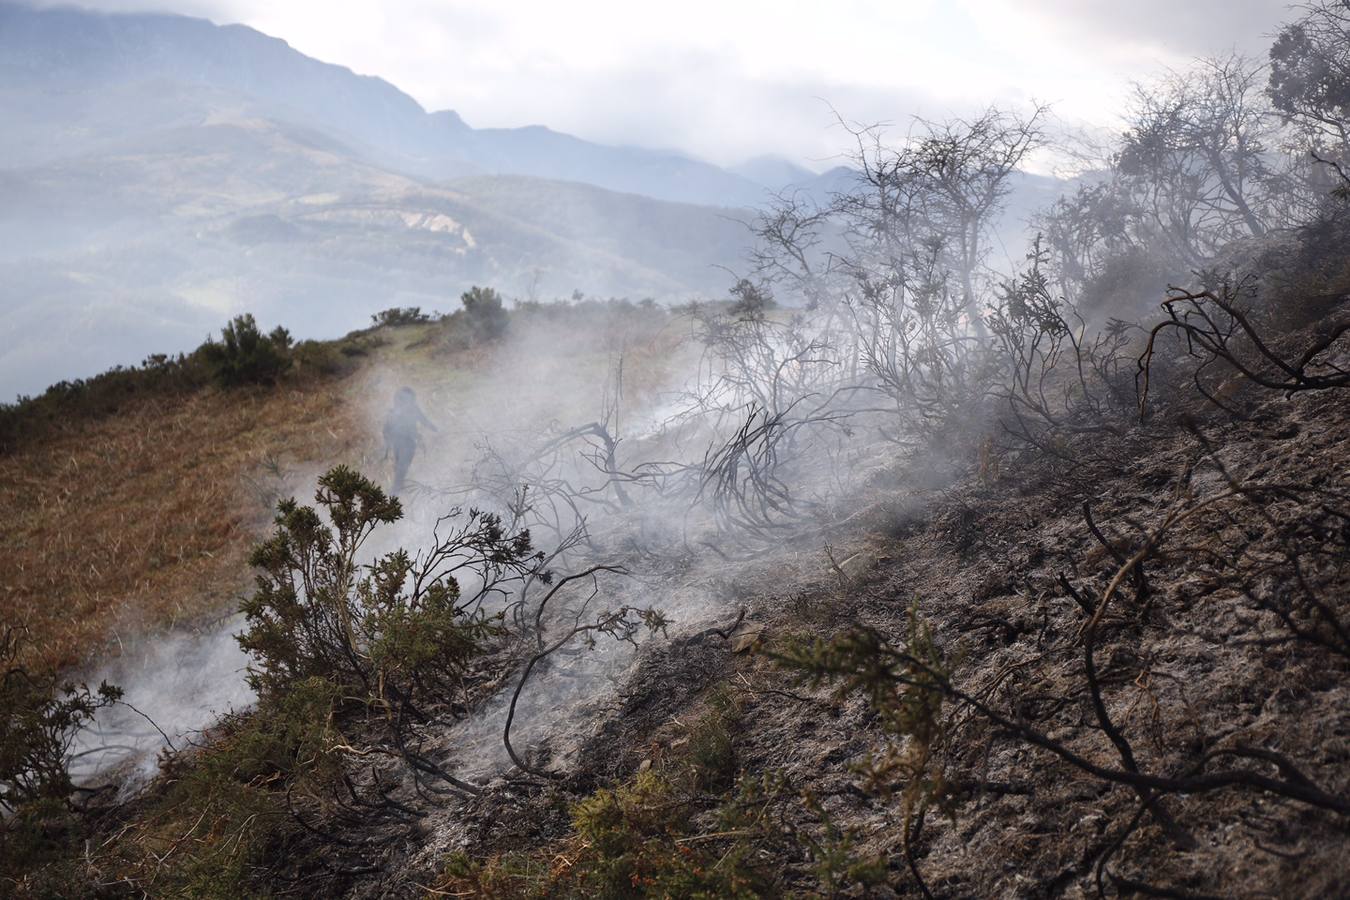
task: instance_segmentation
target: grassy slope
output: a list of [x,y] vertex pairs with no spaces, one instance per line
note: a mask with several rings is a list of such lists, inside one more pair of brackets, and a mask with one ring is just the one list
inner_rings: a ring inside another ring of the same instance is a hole
[[0,508],[5,509],[8,552],[0,563],[7,619],[28,627],[32,662],[68,666],[95,655],[121,629],[146,629],[229,609],[248,580],[245,557],[267,510],[257,488],[270,460],[299,465],[321,462],[357,448],[361,436],[342,397],[342,381],[318,380],[268,390],[226,391],[209,388],[182,399],[141,398],[116,416],[71,422],[0,458]]
[[[361,402],[367,392],[389,390],[374,374],[415,386],[430,410],[479,393],[499,366],[527,366],[531,344],[502,355],[479,347],[447,345],[448,326],[386,328],[373,333],[356,370],[341,376],[296,377],[273,389],[221,390],[210,386],[184,396],[138,396],[113,415],[79,416],[50,427],[0,457],[0,499],[9,553],[0,558],[0,581],[6,621],[28,628],[28,661],[45,666],[69,667],[115,650],[120,636],[232,611],[251,579],[246,556],[271,521],[271,507],[280,489],[303,492],[308,486],[287,482],[283,474],[318,469],[338,462],[361,463],[377,480],[388,476],[387,463],[379,460],[379,436],[366,426]],[[610,365],[604,328],[581,314],[543,311],[518,317],[518,331],[545,332],[557,322],[595,329],[594,344],[555,348],[580,382],[604,382]],[[625,386],[629,396],[637,399],[657,381],[679,335],[666,328],[655,344],[642,344]],[[471,452],[451,423],[445,434],[431,438],[439,452]]]

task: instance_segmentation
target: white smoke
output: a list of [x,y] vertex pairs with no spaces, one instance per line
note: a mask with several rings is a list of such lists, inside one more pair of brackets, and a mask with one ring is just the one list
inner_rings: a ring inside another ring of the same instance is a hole
[[[630,470],[652,462],[697,464],[712,444],[740,425],[737,416],[725,416],[709,384],[718,374],[688,335],[690,321],[684,316],[599,304],[565,311],[541,309],[514,315],[507,339],[493,346],[451,353],[429,344],[420,329],[389,329],[382,362],[352,383],[351,402],[363,410],[370,444],[378,448],[384,418],[398,389],[410,386],[436,431],[425,430],[410,469],[402,520],[377,529],[364,548],[366,562],[400,547],[414,552],[427,546],[437,519],[461,505],[502,512],[514,479],[540,475],[527,466],[538,448],[587,423],[600,423],[614,440],[618,467]],[[540,509],[531,525],[536,545],[547,552],[573,527],[583,522],[590,541],[558,560],[558,575],[599,563],[624,565],[631,574],[603,576],[586,616],[624,606],[658,609],[669,621],[671,636],[731,620],[737,609],[715,585],[745,552],[688,487],[668,496],[649,485],[629,485],[626,505],[586,456],[586,444],[573,440],[552,455],[548,476],[566,482],[575,505]],[[75,749],[76,772],[89,781],[115,772],[138,784],[154,772],[159,749],[188,745],[226,711],[244,709],[254,701],[243,676],[248,661],[234,639],[243,622],[236,616],[195,632],[144,638],[93,678],[123,686],[126,702],[103,711]],[[532,673],[515,711],[511,742],[523,755],[551,768],[564,768],[594,721],[622,687],[635,660],[633,645],[595,634],[595,646],[551,658]],[[460,778],[486,780],[510,768],[501,735],[517,678],[513,673],[471,719],[437,725],[443,758]],[[792,488],[824,514],[865,475],[877,448],[841,432],[806,441]],[[376,454],[347,462],[387,487],[392,479],[392,459]],[[288,479],[284,493],[310,503],[320,466]],[[558,600],[576,602],[590,582]],[[566,622],[554,620],[552,635],[565,634]]]
[[123,688],[123,701],[99,711],[91,726],[78,734],[73,748],[72,775],[77,782],[94,782],[115,774],[128,790],[133,790],[155,774],[161,750],[181,749],[202,739],[202,734],[224,714],[249,708],[255,699],[244,677],[247,658],[232,636],[241,629],[242,616],[233,615],[195,630],[146,635],[124,646],[121,656],[89,677],[92,684],[103,680]]

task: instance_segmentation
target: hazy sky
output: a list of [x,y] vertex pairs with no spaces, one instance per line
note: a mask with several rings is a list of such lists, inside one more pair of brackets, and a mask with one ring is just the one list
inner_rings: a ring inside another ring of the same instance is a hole
[[1291,17],[1283,0],[843,0],[807,3],[790,0],[686,0],[658,3],[623,0],[222,0],[90,0],[74,4],[105,10],[158,10],[204,16],[219,23],[242,22],[286,41],[306,54],[388,79],[430,109],[454,108],[474,127],[542,124],[598,141],[679,148],[724,164],[771,150],[823,166],[842,148],[845,135],[830,128],[832,106],[851,121],[899,121],[912,112],[935,115],[966,111],[986,102],[1049,101],[1064,121],[1109,126],[1132,81],[1193,57],[1235,48],[1262,57],[1279,22]]

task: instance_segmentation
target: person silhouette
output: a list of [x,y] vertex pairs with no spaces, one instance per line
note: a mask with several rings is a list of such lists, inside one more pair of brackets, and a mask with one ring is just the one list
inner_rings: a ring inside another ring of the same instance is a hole
[[397,498],[404,489],[406,476],[416,450],[420,435],[419,427],[423,426],[436,434],[440,430],[426,417],[418,405],[414,391],[408,387],[402,387],[396,392],[392,406],[385,419],[383,433],[387,452],[392,451],[394,458],[394,479],[390,494]]

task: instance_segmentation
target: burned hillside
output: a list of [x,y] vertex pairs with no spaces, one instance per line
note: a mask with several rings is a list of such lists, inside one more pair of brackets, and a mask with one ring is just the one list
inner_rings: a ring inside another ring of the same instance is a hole
[[1233,53],[1142,84],[1116,144],[1028,225],[1028,254],[1009,272],[990,263],[1013,178],[1056,144],[1049,108],[989,108],[974,116],[848,128],[854,178],[827,198],[791,192],[761,212],[747,259],[724,297],[679,305],[574,297],[550,303],[473,287],[450,315],[393,307],[339,342],[301,342],[240,315],[197,351],[57,388],[3,409],[4,467],[16,532],[0,757],[4,883],[23,896],[946,897],[1334,897],[1350,891],[1350,167],[1342,5],[1325,1],[1298,12],[1262,67]]

